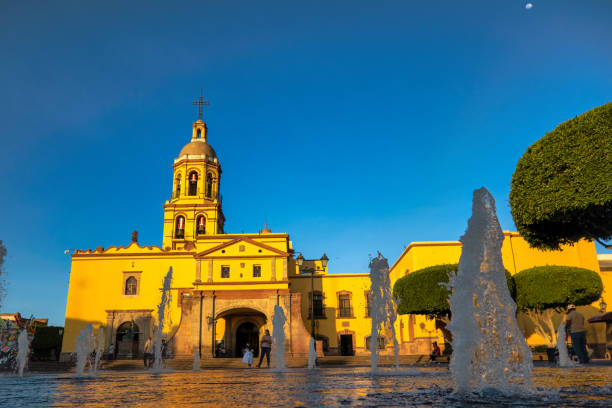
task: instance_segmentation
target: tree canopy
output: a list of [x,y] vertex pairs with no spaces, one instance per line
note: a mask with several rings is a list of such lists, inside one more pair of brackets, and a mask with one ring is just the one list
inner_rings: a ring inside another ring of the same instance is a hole
[[560,245],[573,243],[583,238],[594,239],[607,246],[602,240],[611,240],[612,233],[612,101],[563,123],[530,146],[518,162],[511,182],[510,203],[513,218],[518,230],[531,246],[542,249],[559,249]]
[[584,268],[565,266],[540,266],[521,271],[514,276],[517,294],[516,299],[518,309],[522,311],[531,310],[539,310],[565,308],[569,303],[577,306],[590,304],[599,299],[603,290],[603,284],[599,275],[595,272]]
[[[434,318],[444,318],[450,316],[450,306],[448,300],[450,294],[448,289],[440,284],[443,283],[448,283],[450,273],[455,273],[458,269],[458,264],[443,264],[425,268],[412,272],[396,281],[394,285],[393,292],[394,297],[399,298],[400,302],[398,308],[398,314],[419,314],[428,316]],[[513,279],[508,271],[505,271],[509,290],[514,299],[515,288]]]

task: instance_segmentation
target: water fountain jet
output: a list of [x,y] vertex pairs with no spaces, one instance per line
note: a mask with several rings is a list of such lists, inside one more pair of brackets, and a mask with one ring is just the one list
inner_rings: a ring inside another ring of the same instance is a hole
[[316,360],[317,356],[316,351],[316,342],[314,337],[311,337],[309,342],[308,363],[308,369],[312,369],[316,368]]
[[83,376],[86,364],[89,362],[90,356],[92,349],[92,343],[93,327],[91,323],[89,323],[81,330],[77,338],[76,343],[76,352],[77,356],[76,367],[76,376]]
[[168,310],[171,303],[171,295],[170,291],[173,272],[172,267],[170,267],[162,282],[162,296],[157,311],[157,326],[154,335],[154,357],[153,370],[160,370],[163,364],[162,357],[162,338],[166,317],[166,313]]
[[198,349],[196,348],[194,348],[194,355],[193,360],[192,371],[200,371],[201,369],[200,359]]
[[394,325],[397,318],[397,303],[393,296],[390,282],[388,261],[378,251],[378,257],[371,260],[369,266],[370,270],[371,290],[370,294],[371,298],[371,334],[370,341],[371,363],[371,371],[375,374],[378,370],[378,362],[379,358],[378,345],[378,337],[385,338],[391,337],[394,349],[394,366],[397,371],[399,368],[399,345],[397,341]]
[[17,365],[17,371],[19,376],[22,377],[27,363],[29,354],[30,346],[30,340],[26,329],[24,328],[20,333],[18,337],[18,352],[16,357]]
[[95,372],[99,371],[98,370],[100,361],[103,351],[104,344],[104,340],[103,335],[104,335],[104,331],[103,327],[100,327],[98,335],[98,343],[95,356],[95,360],[93,370]]
[[463,245],[457,275],[451,274],[448,287],[452,290],[449,301],[453,318],[447,328],[453,333],[453,352],[449,366],[454,379],[456,393],[461,394],[494,390],[503,394],[523,393],[531,391],[532,354],[519,328],[516,319],[516,305],[508,289],[501,252],[504,235],[497,219],[494,199],[484,187],[474,191],[472,215],[468,222],[468,227],[461,239]]
[[276,363],[276,370],[282,370],[286,368],[285,359],[285,331],[284,327],[287,319],[283,309],[280,305],[274,305],[273,326],[274,359]]
[[567,345],[566,340],[566,325],[564,321],[558,328],[558,333],[557,346],[559,353],[558,365],[561,367],[574,367],[579,365],[569,357]]

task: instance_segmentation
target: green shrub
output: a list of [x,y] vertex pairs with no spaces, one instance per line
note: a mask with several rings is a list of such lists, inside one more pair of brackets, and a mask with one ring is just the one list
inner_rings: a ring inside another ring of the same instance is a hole
[[62,337],[63,329],[62,327],[48,326],[43,327],[37,327],[34,336],[32,340],[31,345],[32,350],[45,350],[55,348],[58,350],[61,348]]
[[580,305],[588,305],[600,298],[603,288],[602,280],[596,272],[582,268],[567,266],[540,266],[521,271],[514,276],[517,294],[516,300],[519,310],[534,310],[555,309],[565,307],[569,304]]
[[548,347],[547,345],[537,345],[533,347],[533,351],[537,353],[544,353],[547,351]]
[[[397,280],[394,285],[393,292],[394,297],[399,298],[400,302],[398,308],[398,314],[416,314],[425,315],[432,318],[444,318],[450,316],[450,306],[448,301],[449,295],[449,290],[439,284],[449,282],[449,275],[458,269],[458,264],[444,264],[424,268],[413,272]],[[511,296],[514,296],[516,292],[514,281],[510,273],[506,270],[506,277]]]
[[563,123],[530,146],[518,162],[511,182],[510,201],[512,215],[518,230],[531,246],[542,249],[558,249],[561,244],[570,244],[584,238],[588,239],[607,240],[612,238],[612,101]]

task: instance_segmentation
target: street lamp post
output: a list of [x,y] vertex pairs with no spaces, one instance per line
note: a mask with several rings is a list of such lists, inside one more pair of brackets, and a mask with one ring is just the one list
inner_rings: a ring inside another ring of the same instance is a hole
[[[314,304],[314,280],[315,268],[311,272],[311,296],[310,294],[311,308],[310,312],[311,318],[311,335],[314,340],[315,337],[315,328],[314,313],[315,309]],[[324,253],[320,260],[324,271],[329,259],[329,258]],[[299,267],[303,266],[304,259],[303,255],[300,253],[297,258],[297,262]]]

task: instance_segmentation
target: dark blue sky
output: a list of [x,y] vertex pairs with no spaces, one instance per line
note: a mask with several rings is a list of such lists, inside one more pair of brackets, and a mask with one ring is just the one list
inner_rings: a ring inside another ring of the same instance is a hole
[[0,237],[8,248],[8,296],[1,310],[51,318],[51,323],[63,325],[70,261],[63,249],[128,244],[132,230],[138,229],[141,243],[161,245],[163,202],[170,197],[172,160],[189,140],[196,111],[191,105],[202,86],[211,104],[206,113],[210,142],[217,152],[223,169],[222,186],[227,232],[257,232],[267,220],[272,230],[290,233],[296,250],[311,258],[330,255],[330,272],[366,272],[369,255],[379,250],[392,262],[411,241],[457,240],[467,226],[473,189],[485,185],[496,198],[502,228],[514,230],[508,204],[509,183],[516,163],[527,147],[561,122],[612,99],[612,3],[608,0],[537,0],[529,11],[522,0],[422,1],[320,1],[298,2],[240,1],[157,2],[7,1],[0,2],[0,172],[1,176]]

